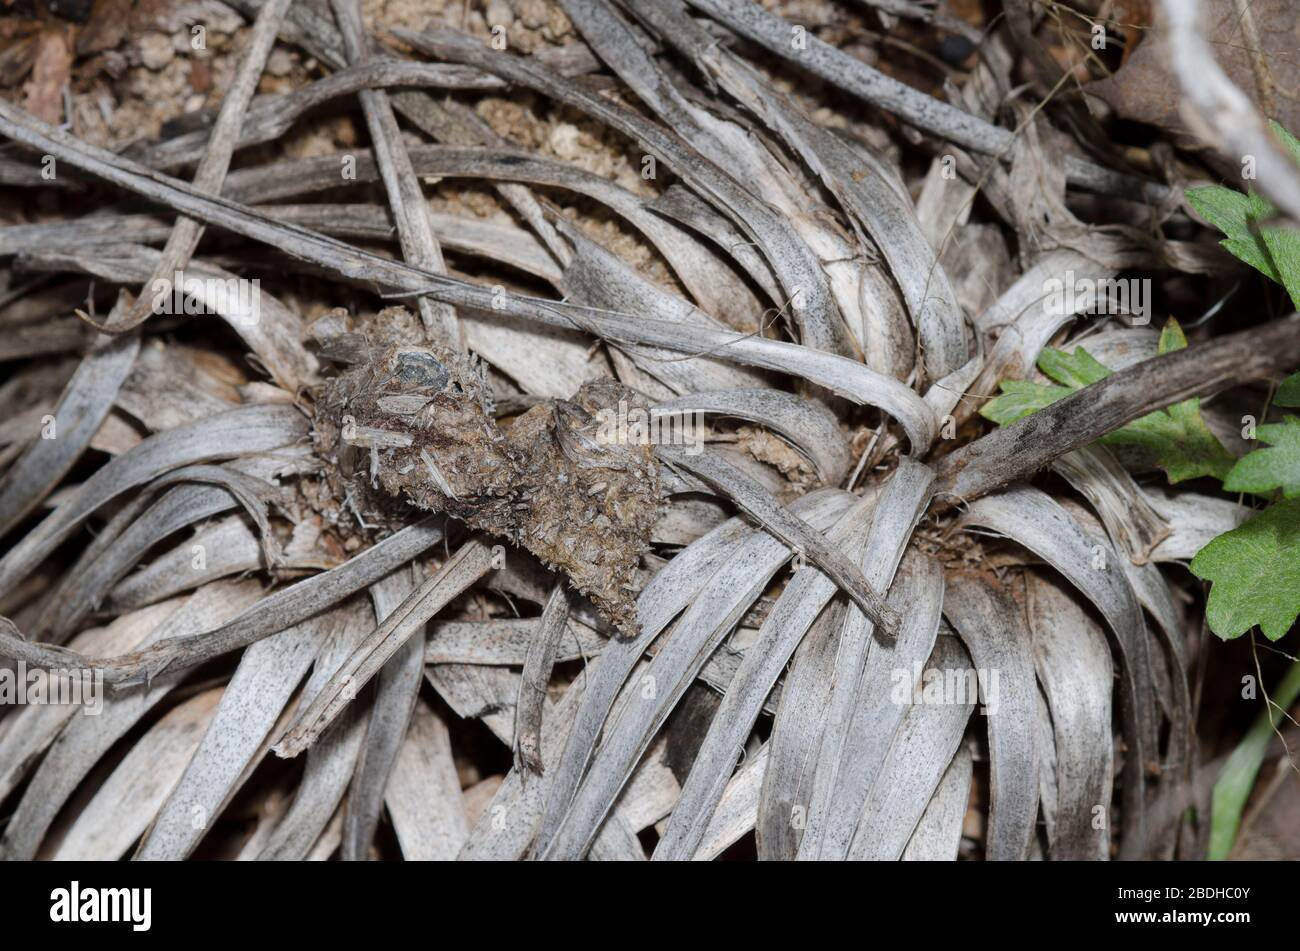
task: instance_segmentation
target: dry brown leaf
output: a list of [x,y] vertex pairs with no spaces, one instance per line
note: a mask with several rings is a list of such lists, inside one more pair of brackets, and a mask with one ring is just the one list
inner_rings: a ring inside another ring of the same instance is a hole
[[40,36],[30,79],[23,85],[23,106],[31,114],[52,125],[58,125],[63,115],[63,91],[69,80],[73,57],[70,32],[61,27],[46,29]]
[[77,40],[77,51],[81,56],[102,52],[116,48],[128,35],[132,3],[128,0],[97,0],[89,19],[80,31]]
[[[1297,20],[1291,0],[1255,0],[1250,7],[1259,36],[1263,65],[1271,81],[1272,91],[1261,95],[1251,60],[1251,48],[1232,0],[1207,0],[1202,4],[1204,28],[1218,60],[1233,82],[1256,102],[1267,115],[1291,130],[1300,126],[1300,58],[1296,57]],[[1167,44],[1163,30],[1150,30],[1112,77],[1089,84],[1085,89],[1115,109],[1124,118],[1148,123],[1185,134],[1188,130],[1179,114],[1180,89],[1168,66]]]

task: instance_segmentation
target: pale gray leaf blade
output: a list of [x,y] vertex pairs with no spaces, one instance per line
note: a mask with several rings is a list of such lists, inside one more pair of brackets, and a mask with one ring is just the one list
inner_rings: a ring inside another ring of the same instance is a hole
[[978,575],[949,574],[945,591],[944,612],[966,645],[979,677],[979,698],[987,724],[990,759],[990,801],[986,851],[988,860],[1019,861],[1027,857],[1038,817],[1040,760],[1037,726],[1038,693],[1030,634],[1022,609],[1003,588]]
[[231,410],[194,424],[154,435],[122,456],[103,466],[0,560],[0,590],[7,591],[38,564],[90,514],[105,503],[173,468],[251,453],[269,451],[295,442],[307,434],[307,422],[301,413],[293,406],[254,405]]
[[[547,858],[577,858],[583,853],[650,740],[709,655],[791,554],[781,542],[762,533],[751,536],[719,567],[672,630],[667,645],[657,653],[649,671],[640,678],[641,683],[628,683],[623,690],[624,702],[616,712],[585,779],[562,816],[553,839],[538,842],[539,854]],[[846,495],[829,493],[817,497],[805,496],[798,507],[813,512],[813,526],[837,519]]]
[[137,334],[114,338],[102,337],[98,344],[82,361],[66,386],[52,415],[55,428],[51,438],[37,438],[7,472],[0,487],[0,534],[6,534],[53,489],[81,455],[112,406],[118,390],[130,371],[140,347]]
[[[1055,827],[1049,841],[1052,858],[1069,860],[1103,860],[1109,857],[1109,815],[1113,780],[1111,722],[1112,660],[1104,633],[1073,599],[1037,572],[1027,575],[1027,611],[1033,638],[1035,664],[1050,708],[1055,745],[1057,802]],[[1098,808],[1103,821],[1098,824]]]
[[901,856],[902,861],[955,861],[958,857],[964,821],[969,802],[974,762],[968,750],[962,746],[957,752],[940,781],[939,786],[918,823]]
[[[401,748],[409,731],[424,673],[424,638],[417,632],[408,639],[380,670],[372,703],[362,719],[365,739],[355,766],[345,814],[341,854],[344,861],[366,860],[380,818],[385,792]],[[389,619],[416,586],[409,569],[403,568],[371,586],[370,593],[376,621],[382,623]]]
[[[972,696],[968,702],[913,703],[909,706],[867,800],[849,855],[850,860],[896,860],[902,855],[958,749],[976,700]],[[974,676],[969,657],[957,638],[940,635],[926,669],[942,677],[968,679]]]
[[404,858],[409,861],[448,861],[456,859],[470,832],[447,725],[425,702],[417,703],[410,727],[402,742],[385,787],[384,798]]
[[136,860],[180,860],[191,854],[245,777],[299,683],[307,671],[336,621],[329,616],[314,618],[253,644],[243,655],[202,742],[136,853]]
[[1119,555],[1089,535],[1061,507],[1040,490],[1021,485],[974,501],[963,518],[964,524],[984,526],[1017,541],[1055,567],[1101,612],[1121,648],[1120,712],[1130,749],[1125,785],[1126,841],[1122,844],[1126,856],[1134,856],[1145,850],[1146,837],[1145,774],[1148,761],[1157,754],[1156,728],[1148,640],[1139,603],[1119,563]]
[[136,742],[91,799],[79,812],[51,858],[56,861],[119,861],[146,830],[193,756],[220,701],[224,688],[211,688],[176,706]]

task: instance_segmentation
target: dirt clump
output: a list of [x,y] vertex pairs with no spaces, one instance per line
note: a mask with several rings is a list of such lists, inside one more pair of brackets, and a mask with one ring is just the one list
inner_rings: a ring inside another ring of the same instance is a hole
[[631,635],[636,629],[636,571],[660,512],[662,494],[658,466],[650,446],[618,442],[614,414],[645,406],[633,391],[610,379],[584,384],[571,400],[549,400],[532,407],[504,428],[497,423],[482,365],[455,351],[421,342],[412,316],[394,307],[377,316],[370,331],[338,311],[317,322],[324,355],[349,366],[316,392],[315,431],[318,452],[330,465],[330,496],[348,500],[363,522],[365,511],[382,520],[396,498],[425,511],[443,512],[523,548],[566,576],[620,632]]

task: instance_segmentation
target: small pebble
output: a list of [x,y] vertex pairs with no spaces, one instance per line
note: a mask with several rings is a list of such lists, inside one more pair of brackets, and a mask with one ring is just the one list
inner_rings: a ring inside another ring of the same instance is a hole
[[146,68],[155,71],[161,70],[171,63],[175,54],[170,38],[162,33],[151,32],[145,34],[139,41],[138,46],[141,62]]
[[514,13],[507,0],[489,0],[486,9],[486,21],[489,26],[500,26],[508,29],[514,22]]
[[530,29],[539,29],[547,23],[550,11],[546,3],[541,0],[519,0],[517,7],[523,23]]
[[275,49],[269,56],[265,70],[273,76],[282,77],[289,75],[294,65],[294,57],[289,51],[282,49]]

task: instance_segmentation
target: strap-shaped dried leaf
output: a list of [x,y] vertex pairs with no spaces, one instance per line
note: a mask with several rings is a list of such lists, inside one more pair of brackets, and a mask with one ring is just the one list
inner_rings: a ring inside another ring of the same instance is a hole
[[[72,704],[35,705],[30,703],[3,719],[9,727],[0,736],[0,797],[7,797],[18,785],[31,767],[36,766],[41,754],[79,710],[79,706]],[[104,627],[85,631],[72,640],[70,651],[117,652],[133,648],[147,637],[183,605],[181,598],[120,616]],[[1,655],[23,661],[34,667],[60,667],[64,651],[24,641],[9,623],[0,624]]]
[[539,775],[545,771],[541,754],[541,734],[543,710],[560,640],[567,629],[569,604],[563,583],[559,583],[553,590],[537,623],[536,630],[523,664],[519,696],[516,706],[515,732],[512,747],[516,767]]
[[[154,682],[149,688],[104,697],[99,714],[73,718],[62,731],[31,780],[8,827],[2,849],[9,858],[29,860],[35,857],[41,842],[64,803],[96,765],[109,753],[110,749],[179,684],[180,675],[172,675]],[[194,596],[147,636],[145,643],[155,640],[165,630],[172,636],[190,636],[209,624],[235,615],[256,598],[256,585],[248,583],[235,586],[209,586]]]
[[[290,393],[295,393],[314,379],[318,366],[316,358],[303,346],[304,326],[302,318],[274,296],[259,287],[255,288],[257,311],[251,311],[244,305],[244,294],[228,294],[225,289],[242,279],[229,271],[205,261],[189,260],[184,267],[186,295],[195,295],[207,310],[221,317],[257,357],[276,384]],[[120,237],[111,247],[48,253],[40,260],[44,266],[57,266],[62,270],[73,266],[110,281],[145,281],[145,293],[158,303],[158,279],[150,276],[161,267],[162,253],[153,249],[126,243]],[[172,283],[175,271],[165,277],[168,294],[173,293]]]
[[966,364],[944,377],[933,382],[924,394],[924,400],[939,419],[954,414],[957,408],[971,394],[971,386],[984,366],[984,355],[981,349]]
[[[739,34],[867,102],[893,112],[912,125],[988,155],[1009,156],[1014,140],[1013,133],[921,92],[880,72],[808,32],[803,45],[795,48],[792,25],[754,3],[743,0],[687,0],[692,5]],[[1066,158],[1067,179],[1075,183],[1101,190],[1148,196],[1158,202],[1168,193],[1164,186],[1134,181],[1069,154]]]
[[[480,716],[498,738],[508,745],[512,740],[511,709],[518,692],[518,676],[507,671],[458,665],[441,665],[428,668],[428,679],[455,710],[465,716]],[[498,858],[519,858],[531,839],[540,806],[539,794],[544,793],[550,775],[528,776],[527,783],[519,784],[525,775],[512,768],[493,802],[476,829],[476,834],[486,827],[492,830],[476,847],[473,836],[460,855],[465,859],[475,848],[491,850],[486,854]],[[643,860],[645,856],[632,830],[623,818],[621,808],[617,806],[592,846],[592,860]],[[544,743],[551,732],[546,726],[559,722],[561,730],[569,723],[568,712],[558,706],[549,710],[544,720]]]
[[448,731],[441,717],[425,703],[418,702],[388,779],[384,798],[404,858],[409,861],[449,861],[456,858],[470,832]]
[[[513,861],[525,856],[541,818],[547,788],[554,781],[555,769],[537,776],[526,774],[513,765],[465,841],[457,859],[473,861]],[[552,762],[560,755],[590,676],[590,668],[578,674],[559,701],[549,708],[542,722],[541,748],[544,761]],[[535,627],[535,621],[529,620],[530,626]]]
[[798,856],[805,859],[842,860],[847,857],[868,796],[908,706],[898,703],[896,692],[901,679],[911,692],[915,678],[932,652],[940,627],[944,594],[943,573],[933,560],[913,552],[903,559],[889,598],[905,610],[902,630],[895,641],[873,641],[857,681],[855,702],[832,787],[824,780],[814,786]]
[[[381,90],[365,89],[358,93],[386,194],[396,224],[403,257],[412,263],[435,272],[446,274],[446,265],[429,217],[428,204],[410,161],[406,146],[386,93]],[[348,58],[353,64],[364,64],[371,57],[369,45],[361,14],[360,0],[330,0]],[[426,332],[431,340],[456,350],[464,348],[455,311],[447,304],[422,296],[416,303]]]
[[[346,861],[366,860],[380,819],[385,794],[395,763],[410,727],[424,673],[423,655],[425,642],[421,631],[407,640],[380,670],[372,702],[362,717],[365,738],[364,746],[355,762],[355,773],[349,790],[340,855]],[[416,587],[410,567],[403,567],[370,587],[376,622],[383,623],[389,619]]]
[[[424,658],[426,664],[472,664],[514,666],[523,666],[537,626],[536,619],[495,618],[483,621],[447,621],[432,623]],[[594,658],[600,654],[607,642],[596,630],[571,616],[556,646],[555,662]]]
[[[860,275],[869,269],[854,259],[858,254],[821,203],[811,196],[789,166],[765,142],[734,118],[692,103],[684,84],[641,49],[644,44],[605,0],[564,0],[568,14],[596,50],[657,116],[719,168],[723,168],[781,216],[792,232],[818,259],[840,320],[830,325],[834,352],[853,357],[862,352],[860,334],[864,296]],[[635,15],[674,45],[691,50],[687,37],[700,30],[689,18],[672,19],[667,4],[637,7]],[[805,343],[827,349],[824,345],[805,339]],[[714,40],[705,34],[703,42],[711,46]],[[783,304],[785,296],[778,294],[773,300]]]
[[[33,438],[26,450],[7,472],[0,486],[0,535],[6,534],[47,496],[77,461],[111,409],[118,390],[130,371],[140,347],[139,336],[110,337],[101,335],[95,346],[83,359],[65,388],[53,413],[54,423],[53,438]],[[31,433],[31,438],[40,435],[38,430]]]
[[[669,320],[714,329],[723,329],[721,324],[684,300],[666,292],[643,277],[613,254],[587,239],[575,229],[562,222],[556,226],[574,244],[574,253],[564,272],[563,284],[568,300],[621,313],[652,313]],[[675,392],[684,393],[713,389],[750,388],[763,383],[762,374],[754,370],[736,367],[721,361],[703,358],[682,361],[678,355],[635,348],[628,355],[642,370],[662,381]]]
[[[583,169],[514,149],[456,146],[420,146],[409,151],[412,163],[418,175],[481,178],[500,183],[503,188],[522,187],[504,183],[523,182],[571,191],[601,203],[633,225],[665,259],[705,311],[728,322],[732,327],[751,328],[763,307],[720,255],[685,229],[655,213],[659,203],[648,203],[622,186]],[[338,161],[333,155],[320,158],[284,161],[246,169],[231,175],[225,195],[242,202],[277,201],[338,186]],[[376,181],[379,174],[369,149],[354,151],[356,182]],[[734,251],[735,241],[718,242],[743,261],[749,256]],[[772,282],[769,273],[767,281],[758,284],[766,290]],[[273,205],[265,213],[279,216]],[[448,244],[456,238],[448,231]],[[312,227],[311,220],[298,222]]]
[[[249,105],[235,146],[236,150],[274,140],[285,134],[298,119],[310,110],[333,100],[353,95],[364,90],[409,88],[499,90],[505,85],[501,80],[475,69],[455,65],[417,63],[388,58],[377,58],[342,69],[324,78],[282,94],[258,97]],[[132,159],[157,169],[171,169],[194,162],[205,154],[209,146],[210,130],[202,129],[158,142],[131,154]]]
[[271,564],[286,568],[296,567],[293,559],[267,560],[258,538],[240,516],[231,516],[202,526],[184,541],[159,555],[147,566],[131,574],[110,592],[107,609],[113,611],[135,608],[160,599],[196,589],[220,579],[267,569]]
[[[94,273],[109,273],[109,262],[118,262],[117,252],[129,245],[147,245],[165,239],[171,229],[159,216],[102,214],[92,218],[31,225],[0,226],[0,254],[19,254],[21,267],[37,270],[80,263]],[[443,243],[450,249],[501,262],[557,285],[561,277],[557,264],[538,240],[518,226],[452,214],[430,211],[431,220]],[[385,208],[377,204],[321,204],[259,206],[257,212],[330,235],[378,240],[391,240],[396,233]],[[84,253],[93,247],[101,256],[90,259]],[[58,256],[79,251],[77,259]],[[78,326],[85,326],[81,321],[68,318]]]
[[92,663],[82,658],[75,666],[95,666],[103,669],[107,683],[124,683],[155,676],[167,669],[182,669],[248,645],[309,618],[372,584],[441,541],[444,535],[437,520],[432,517],[401,530],[340,566],[299,582],[269,596],[233,620],[187,641],[167,638],[144,650],[120,656],[107,656]]
[[56,861],[119,861],[147,828],[194,754],[220,701],[224,688],[216,687],[198,694],[175,707],[138,739],[85,806],[81,807],[52,857]]
[[[239,60],[234,76],[224,92],[208,146],[199,162],[194,176],[193,187],[200,192],[219,193],[230,164],[247,108],[253,96],[291,0],[268,0],[259,11]],[[176,273],[187,266],[204,232],[204,223],[182,215],[176,219],[174,228],[145,285],[146,290],[153,290],[159,281],[171,281]],[[113,332],[120,332],[144,322],[155,311],[145,302],[143,293],[126,314],[109,325]]]
[[718,567],[731,557],[752,531],[741,519],[728,520],[677,554],[646,586],[638,598],[637,621],[640,633],[633,639],[612,638],[601,655],[588,665],[580,704],[556,767],[548,772],[549,789],[545,797],[543,819],[538,833],[540,842],[549,841],[564,814],[595,751],[597,739],[620,690],[650,643],[664,630],[668,623],[694,599]]
[[[855,728],[864,712],[860,706],[860,681],[869,658],[880,644],[897,643],[897,638],[873,638],[873,624],[851,607],[846,613],[838,641],[831,692],[820,737],[820,747],[813,762],[814,771],[808,809],[808,825],[800,845],[801,851],[811,855],[822,844],[820,833],[809,841],[816,817],[826,812],[828,804],[855,789],[855,777],[840,778],[842,768],[853,774],[853,764],[845,761]],[[862,565],[870,583],[881,590],[888,590],[917,524],[929,502],[933,473],[928,467],[904,458],[883,490],[873,512],[868,547],[872,557]],[[894,600],[895,605],[921,617],[933,614],[936,605]]]
[[[768,693],[800,641],[837,592],[833,582],[819,572],[801,568],[787,584],[745,654],[702,741],[677,804],[652,858],[659,861],[684,860],[696,855]],[[860,561],[866,547],[874,498],[855,503],[830,532],[827,540]]]
[[[465,544],[381,623],[298,716],[274,749],[278,756],[293,757],[311,746],[333,719],[355,699],[357,693],[402,647],[408,640],[423,630],[424,624],[440,610],[494,568],[491,547],[472,539]],[[416,663],[422,662],[423,646],[416,655]]]
[[892,183],[893,173],[866,161],[868,156],[813,122],[801,109],[718,43],[687,15],[681,3],[669,2],[641,11],[641,16],[656,27],[664,40],[686,50],[707,74],[760,118],[800,156],[874,242],[886,260],[904,296],[918,332],[931,379],[945,376],[969,360],[964,320],[943,268],[919,227],[912,204]]
[[0,592],[8,592],[101,505],[173,468],[270,450],[294,443],[307,434],[307,421],[294,406],[254,405],[234,409],[191,425],[156,434],[98,470],[0,560]]
[[[669,634],[646,672],[635,682],[628,682],[594,759],[565,816],[559,821],[555,837],[548,842],[538,841],[538,855],[548,859],[573,860],[582,856],[640,757],[703,664],[791,555],[780,541],[764,533],[754,533],[716,571]],[[821,499],[823,510],[834,497]]]
[[243,655],[200,746],[134,856],[140,860],[177,860],[185,858],[197,847],[207,829],[245,779],[295,689],[335,627],[343,611],[318,616],[252,645]]
[[884,636],[895,637],[899,626],[899,615],[884,603],[882,598],[862,574],[861,570],[842,553],[829,546],[824,538],[784,507],[753,480],[715,454],[708,452],[692,455],[673,447],[657,446],[655,451],[659,458],[702,479],[722,492],[770,533],[803,555],[836,583],[878,628]]
[[968,749],[960,747],[941,779],[938,787],[921,817],[900,858],[904,861],[955,861],[958,856],[964,820],[968,808],[973,771],[973,761]]
[[1054,461],[1053,468],[1087,498],[1101,518],[1112,541],[1135,564],[1145,564],[1156,547],[1170,532],[1136,483],[1105,446],[1091,445],[1067,453]]
[[54,609],[34,630],[57,633],[70,631],[95,601],[84,601],[74,592],[80,587],[96,584],[91,598],[97,600],[130,566],[113,575],[86,576],[76,570],[83,567],[88,574],[106,560],[104,556],[125,525],[130,524],[160,490],[181,483],[221,485],[244,510],[258,530],[259,546],[267,568],[273,569],[285,563],[269,521],[267,506],[273,501],[284,501],[278,488],[265,481],[223,466],[197,465],[175,470],[156,479],[123,508],[96,537],[72,571],[68,572],[46,600]]
[[[709,239],[712,245],[726,250],[730,258],[772,302],[782,299],[779,287],[768,263],[730,219],[716,211],[711,205],[685,186],[674,183],[669,185],[657,198],[645,204],[645,208],[662,217],[681,224],[686,229]],[[732,324],[740,329],[753,329],[757,327],[756,312],[751,311],[745,316],[748,323]]]
[[697,412],[716,413],[757,422],[782,435],[812,461],[823,484],[839,485],[847,474],[852,461],[849,444],[833,413],[820,403],[778,390],[768,389],[740,389],[706,392],[694,392],[654,405],[656,411]]
[[1238,527],[1251,516],[1253,510],[1234,501],[1190,492],[1176,492],[1157,485],[1143,488],[1149,504],[1167,524],[1170,534],[1158,543],[1151,555],[1152,561],[1189,561],[1214,538]]
[[1125,786],[1125,820],[1122,853],[1126,857],[1144,852],[1146,837],[1145,773],[1157,749],[1156,729],[1149,650],[1141,609],[1113,550],[1086,535],[1076,522],[1042,491],[1022,485],[974,502],[963,518],[963,524],[982,525],[1017,541],[1056,568],[1097,607],[1115,635],[1122,654],[1120,710],[1129,752]]
[[[876,860],[893,861],[900,857],[928,807],[959,746],[975,703],[972,697],[954,697],[955,702],[910,703],[871,789],[848,857],[853,861]],[[931,674],[960,683],[975,679],[969,656],[957,638],[944,635],[938,638],[923,678]]]
[[747,755],[728,783],[719,802],[700,845],[692,859],[697,861],[713,859],[755,827],[762,782],[768,759],[768,745],[764,744],[755,751]]
[[[481,118],[469,108],[449,99],[440,102],[430,94],[412,91],[394,93],[391,98],[393,106],[417,128],[437,141],[460,145],[479,145],[500,144],[505,141]],[[332,23],[301,6],[292,9],[282,36],[336,70],[346,64],[343,39]],[[544,216],[541,205],[529,190],[519,185],[496,183],[494,187],[501,196],[540,237],[558,261],[565,260],[566,251]],[[540,61],[552,64],[564,75],[576,75],[597,70],[600,62],[580,43],[561,48],[543,47],[534,54]],[[249,0],[239,6],[246,11],[258,9],[259,0]],[[495,85],[500,80],[482,75],[482,79]],[[440,67],[453,71],[457,67]]]
[[[1139,602],[1156,622],[1154,631],[1148,628],[1156,700],[1169,722],[1161,779],[1150,812],[1161,825],[1150,830],[1153,841],[1159,843],[1161,851],[1152,857],[1172,860],[1177,838],[1175,829],[1187,816],[1187,806],[1192,804],[1194,777],[1197,765],[1193,750],[1195,742],[1191,692],[1187,674],[1189,664],[1185,642],[1187,628],[1184,612],[1158,566],[1153,561],[1138,565],[1127,559],[1120,559],[1124,572]],[[1090,536],[1099,541],[1106,539],[1104,530],[1091,513],[1076,505],[1069,508],[1073,517]]]
[[[300,861],[306,857],[335,814],[351,780],[367,735],[363,711],[353,708],[346,712],[309,752],[302,777],[297,786],[292,803],[280,819],[256,857],[260,860]],[[300,703],[316,695],[372,628],[376,616],[363,604],[355,603],[341,610],[345,617],[327,646],[323,647],[300,699]]]
[[680,325],[667,321],[610,314],[559,303],[505,295],[375,255],[298,227],[281,224],[233,202],[211,198],[159,173],[143,174],[118,156],[75,140],[0,101],[0,132],[141,194],[150,196],[192,215],[251,238],[283,248],[298,257],[327,265],[352,279],[377,281],[456,305],[536,320],[553,326],[590,331],[611,340],[665,347],[679,351],[708,354],[744,364],[794,373],[856,401],[879,406],[900,420],[917,452],[928,446],[935,436],[936,422],[929,407],[908,387],[848,359],[804,347],[754,336]]
[[1114,269],[1102,265],[1079,252],[1069,249],[1056,249],[1041,255],[988,308],[975,318],[975,329],[982,334],[995,338],[1021,321],[1026,313],[1032,310],[1042,310],[1048,295],[1046,290],[1054,280],[1063,282],[1071,271],[1080,279],[1100,280],[1112,277],[1116,274]]
[[434,34],[397,29],[394,34],[418,49],[440,59],[471,64],[578,109],[630,137],[679,175],[689,186],[731,216],[761,247],[782,287],[806,345],[835,353],[848,353],[847,329],[833,302],[826,279],[815,256],[783,218],[705,156],[672,133],[629,108],[588,91],[521,57],[498,56],[473,38],[444,31]]
[[978,685],[987,725],[990,757],[990,807],[985,852],[989,860],[1018,861],[1027,858],[1038,814],[1040,754],[1037,729],[1037,689],[1030,633],[1022,609],[1001,586],[980,575],[950,574],[945,591],[944,612],[967,647],[977,670],[986,678]]
[[[91,610],[97,608],[115,584],[123,578],[149,550],[177,530],[234,508],[239,503],[234,494],[221,487],[192,484],[170,489],[136,517],[136,505],[127,505],[100,532],[71,569],[66,572],[64,581],[49,600],[52,608],[39,629],[50,631],[49,639],[60,643]],[[274,489],[268,480],[293,469],[306,457],[292,452],[279,452],[238,459],[223,468],[235,478],[242,476],[249,479],[248,492],[257,488]]]
[[1112,660],[1104,634],[1070,596],[1059,589],[1050,579],[1034,572],[1026,574],[1026,608],[1033,640],[1035,665],[1051,711],[1052,732],[1055,738],[1056,822],[1048,829],[1051,858],[1070,860],[1103,860],[1109,857],[1109,820],[1097,824],[1098,807],[1103,818],[1109,816],[1113,777],[1111,723]]

